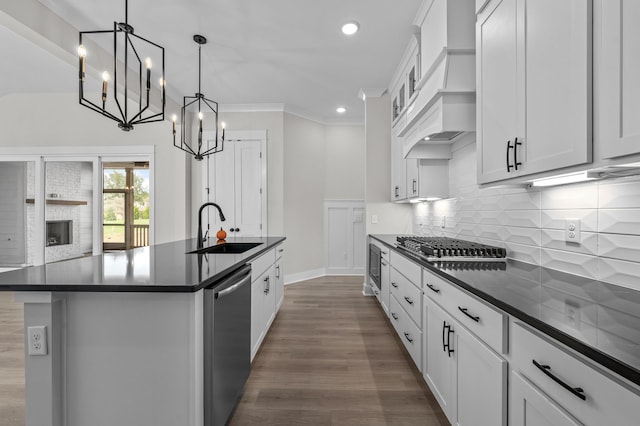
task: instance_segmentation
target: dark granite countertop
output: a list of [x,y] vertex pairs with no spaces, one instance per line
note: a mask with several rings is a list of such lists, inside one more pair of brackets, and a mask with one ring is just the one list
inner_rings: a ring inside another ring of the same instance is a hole
[[[227,242],[260,243],[260,245],[241,254],[187,254],[196,249],[196,239],[191,239],[93,256],[68,260],[49,264],[0,273],[0,291],[72,291],[95,292],[195,292],[212,284],[286,239],[282,237],[272,237],[256,238],[245,237],[243,238],[228,238]],[[215,240],[209,240],[204,246],[215,245]]]
[[396,247],[396,235],[369,235],[387,246],[470,293],[482,299],[527,324],[570,347],[603,366],[619,374],[634,383],[640,386],[640,291],[598,281],[526,263],[508,259],[503,270],[487,263],[487,268],[464,262],[428,262]]

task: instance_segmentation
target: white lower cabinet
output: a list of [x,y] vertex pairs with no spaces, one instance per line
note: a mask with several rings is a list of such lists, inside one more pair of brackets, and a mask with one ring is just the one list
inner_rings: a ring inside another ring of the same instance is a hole
[[423,374],[426,381],[447,417],[453,425],[453,416],[455,412],[454,387],[454,363],[456,354],[455,349],[451,344],[450,334],[453,333],[450,316],[429,298],[423,297],[427,312],[426,329],[427,346],[426,363]]
[[551,399],[527,380],[517,373],[512,372],[510,379],[510,399],[509,403],[510,411],[510,426],[578,426],[582,424],[576,420]]
[[276,260],[276,249],[267,252],[252,262],[251,315],[251,361],[255,357],[273,321],[282,301],[284,295],[283,288],[282,257]]
[[[562,348],[559,344],[554,343],[532,331],[519,323],[515,323],[512,330],[512,371],[527,379],[531,386],[537,389],[571,418],[577,419],[575,424],[591,426],[609,425],[624,426],[638,425],[638,416],[640,404],[640,395],[614,380]],[[512,410],[511,421],[512,425],[544,424],[546,423],[523,423],[526,419],[526,414],[518,417],[519,411]],[[522,404],[522,397],[516,393],[520,389],[512,387],[511,404]],[[513,407],[522,412],[522,407]],[[561,424],[573,424],[575,423],[557,423]]]
[[451,315],[429,298],[425,296],[427,341],[424,377],[451,423],[462,426],[493,426],[506,425],[507,401],[507,376],[508,362],[453,319]]

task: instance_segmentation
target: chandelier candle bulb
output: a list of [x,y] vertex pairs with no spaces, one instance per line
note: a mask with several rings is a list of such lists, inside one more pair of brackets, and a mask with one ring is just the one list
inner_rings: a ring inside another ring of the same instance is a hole
[[151,77],[151,74],[152,62],[150,58],[146,58],[145,60],[146,74],[146,82],[147,92],[149,92],[151,87],[150,81]]
[[85,65],[86,49],[83,45],[79,45],[78,50],[79,59],[80,63],[80,77],[81,81],[85,82]]
[[102,95],[103,109],[105,108],[105,104],[107,99],[107,94],[108,82],[110,78],[110,76],[108,72],[104,71],[102,75],[103,79],[102,91]]

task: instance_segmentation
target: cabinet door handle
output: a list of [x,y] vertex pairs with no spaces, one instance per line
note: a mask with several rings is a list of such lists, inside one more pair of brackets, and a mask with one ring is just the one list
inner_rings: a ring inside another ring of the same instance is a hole
[[416,194],[417,192],[417,183],[416,179],[413,179],[413,193]]
[[439,289],[432,285],[433,284],[426,283],[427,287],[431,290],[436,293],[440,293],[440,289]]
[[388,266],[386,265],[388,264],[383,261],[381,261],[381,265],[386,266]]
[[446,325],[446,321],[443,321],[442,334],[442,339],[443,351],[446,352],[446,342],[445,344],[446,329],[448,326]]
[[391,284],[394,288],[398,288],[398,286],[395,282],[391,282]]
[[506,155],[506,159],[507,171],[509,174],[511,170],[514,166],[510,164],[510,158],[509,154],[510,150],[514,148],[515,147],[511,145],[511,141],[509,139],[507,142]]
[[280,276],[280,266],[276,266],[276,278],[278,278],[279,280]]
[[560,385],[567,390],[577,397],[583,400],[586,400],[586,397],[582,388],[578,387],[572,387],[550,372],[551,369],[549,365],[544,365],[539,363],[535,360],[532,360],[533,364],[541,371],[555,382]]
[[264,290],[264,294],[269,294],[270,290],[269,280],[269,276],[268,276],[263,279],[265,280],[263,280],[266,285]]
[[410,334],[406,332],[404,332],[404,335],[407,340],[411,343],[413,343],[413,339],[411,339]]
[[410,298],[406,296],[404,296],[405,301],[409,304],[412,305],[414,304],[413,300]]
[[518,162],[517,155],[518,150],[518,146],[520,146],[523,144],[520,142],[518,142],[518,138],[516,137],[514,141],[513,153],[514,161],[514,167],[517,172],[519,166],[523,164],[520,162]]
[[454,353],[454,349],[451,346],[451,334],[455,333],[454,332],[454,331],[450,325],[448,327],[447,340],[448,356],[451,357],[451,354]]
[[398,316],[394,313],[392,311],[391,315],[394,320],[398,320]]
[[459,306],[458,305],[458,309],[464,314],[471,319],[476,322],[479,322],[480,318],[479,316],[474,316],[468,313],[468,308],[463,308]]
[[399,187],[397,186],[395,186],[395,198],[398,198],[399,196]]

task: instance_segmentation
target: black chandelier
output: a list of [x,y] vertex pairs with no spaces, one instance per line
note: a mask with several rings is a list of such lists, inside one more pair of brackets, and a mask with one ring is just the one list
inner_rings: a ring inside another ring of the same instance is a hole
[[[201,87],[201,46],[207,42],[206,37],[199,35],[194,35],[193,39],[198,45],[198,92],[193,96],[184,96],[181,111],[181,121],[182,125],[181,130],[180,145],[176,141],[176,123],[177,117],[173,114],[173,142],[174,146],[194,156],[196,160],[201,161],[205,157],[223,150],[225,130],[222,122],[222,126],[221,139],[218,138],[218,103],[208,99],[202,94]],[[186,139],[186,113],[191,108],[195,112],[196,105],[199,123],[197,141],[197,148],[193,146],[193,142],[189,143]],[[207,107],[215,118],[215,135],[212,131],[211,139],[205,137],[203,141],[203,126],[204,116],[203,107]]]
[[[134,28],[128,24],[128,0],[125,0],[125,22],[114,22],[113,30],[83,31],[79,33],[79,103],[84,106],[118,123],[118,127],[125,131],[131,131],[134,125],[164,120],[165,102],[165,71],[164,48],[146,39],[134,34]],[[89,90],[88,97],[85,97],[85,61],[95,69],[104,69],[102,76],[102,92]],[[87,50],[83,38],[93,46],[113,46],[112,56],[104,55],[101,49],[96,48],[90,62],[87,59]],[[157,85],[152,83],[152,64],[161,61],[162,66]],[[161,105],[161,112],[153,112],[149,105]],[[108,96],[109,80],[113,77],[112,96]],[[106,70],[112,70],[112,75]],[[130,106],[130,102],[135,104]]]

